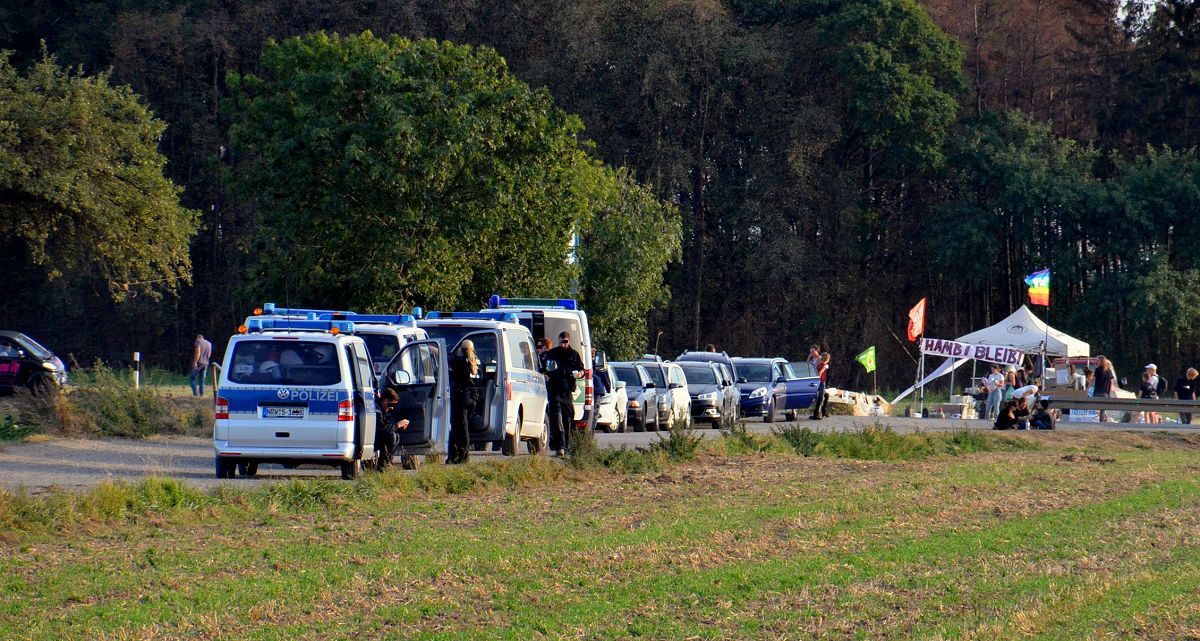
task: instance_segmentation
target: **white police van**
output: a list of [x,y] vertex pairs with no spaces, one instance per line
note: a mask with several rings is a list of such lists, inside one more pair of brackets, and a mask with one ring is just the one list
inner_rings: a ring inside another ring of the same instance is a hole
[[486,312],[432,312],[417,324],[428,333],[430,339],[442,339],[452,355],[464,339],[472,340],[483,371],[478,404],[468,426],[470,441],[476,448],[498,443],[506,456],[518,455],[520,442],[524,440],[531,455],[545,452],[548,438],[547,395],[544,377],[541,373],[532,334],[510,313]]
[[[250,478],[256,475],[260,464],[279,464],[292,468],[305,463],[339,467],[343,478],[356,479],[365,465],[376,461],[376,379],[364,340],[354,334],[354,324],[349,321],[321,321],[295,318],[290,309],[286,315],[250,318],[228,342],[217,387],[214,434],[215,466],[217,478],[233,478],[237,472]],[[448,402],[445,357],[432,363],[418,355],[441,354],[441,344],[435,341],[413,341],[395,356],[400,360],[390,384],[403,394],[428,384],[416,382],[415,373],[422,374],[422,381],[433,380],[433,398],[413,431],[426,436],[425,446],[445,450],[448,434]],[[426,366],[429,372],[404,370],[404,359]]]
[[318,314],[320,320],[346,320],[354,322],[355,334],[364,339],[376,375],[381,376],[385,368],[397,353],[410,342],[428,338],[426,331],[417,326],[415,316],[410,314],[396,315],[358,314],[351,312],[330,312]]
[[545,338],[550,340],[552,348],[558,346],[558,335],[565,330],[571,337],[571,347],[577,350],[586,368],[581,385],[577,385],[573,403],[575,408],[574,417],[576,427],[595,428],[597,417],[593,370],[598,365],[603,367],[606,361],[602,352],[592,356],[593,345],[587,315],[573,299],[505,298],[498,295],[491,295],[487,311],[497,311],[513,314],[519,323],[529,330],[535,341]]

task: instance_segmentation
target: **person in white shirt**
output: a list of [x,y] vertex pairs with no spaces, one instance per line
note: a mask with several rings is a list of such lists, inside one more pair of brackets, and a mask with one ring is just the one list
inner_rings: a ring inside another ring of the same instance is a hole
[[1000,372],[1001,369],[999,364],[993,364],[991,367],[991,374],[983,379],[983,384],[988,393],[985,410],[987,420],[995,420],[998,416],[1002,399],[1005,379]]

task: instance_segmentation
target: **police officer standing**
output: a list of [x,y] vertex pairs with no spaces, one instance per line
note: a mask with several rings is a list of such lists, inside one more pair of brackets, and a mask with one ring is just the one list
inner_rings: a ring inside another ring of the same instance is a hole
[[585,368],[579,353],[570,346],[570,334],[564,331],[559,334],[559,345],[546,353],[545,358],[546,363],[553,361],[557,367],[553,371],[547,372],[547,389],[549,397],[550,447],[558,456],[562,456],[568,445],[569,435],[574,419],[574,406],[573,399],[576,388],[576,380],[583,377]]

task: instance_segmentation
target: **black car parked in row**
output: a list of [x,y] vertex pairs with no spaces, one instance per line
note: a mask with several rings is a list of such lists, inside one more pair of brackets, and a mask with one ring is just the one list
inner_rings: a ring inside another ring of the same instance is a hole
[[49,350],[33,339],[19,332],[0,330],[0,393],[12,393],[15,388],[26,388],[34,391],[51,387],[61,387],[67,383],[67,371],[63,362]]

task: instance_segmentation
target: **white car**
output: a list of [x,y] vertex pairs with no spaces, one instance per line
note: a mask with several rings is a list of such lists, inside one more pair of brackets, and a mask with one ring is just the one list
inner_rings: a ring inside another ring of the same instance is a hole
[[607,432],[625,432],[628,409],[628,399],[625,382],[618,380],[615,374],[607,364],[597,368],[597,375],[603,377],[610,393],[597,397],[597,422],[596,427]]
[[658,421],[660,429],[668,429],[682,420],[689,429],[692,425],[691,406],[691,399],[685,374],[680,366],[674,363],[654,360],[641,360],[640,362],[649,373],[657,389],[658,409]]

